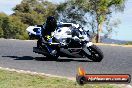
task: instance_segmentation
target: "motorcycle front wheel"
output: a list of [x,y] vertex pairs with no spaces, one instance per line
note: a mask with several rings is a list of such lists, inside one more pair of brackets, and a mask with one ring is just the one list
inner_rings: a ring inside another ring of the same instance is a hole
[[103,57],[103,52],[95,45],[91,45],[93,46],[85,47],[84,51],[84,55],[91,60],[95,62],[99,62],[103,59],[104,55]]

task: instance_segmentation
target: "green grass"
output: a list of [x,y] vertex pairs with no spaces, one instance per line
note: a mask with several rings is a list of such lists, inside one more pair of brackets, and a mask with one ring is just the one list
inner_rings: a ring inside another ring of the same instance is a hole
[[42,76],[35,75],[25,74],[20,73],[12,72],[1,70],[0,71],[0,88],[119,88],[112,85],[105,84],[101,85],[103,84],[87,84],[83,86],[78,85],[76,82],[70,80],[59,78],[52,77]]
[[132,41],[128,41],[130,42],[125,43],[125,45],[132,45]]

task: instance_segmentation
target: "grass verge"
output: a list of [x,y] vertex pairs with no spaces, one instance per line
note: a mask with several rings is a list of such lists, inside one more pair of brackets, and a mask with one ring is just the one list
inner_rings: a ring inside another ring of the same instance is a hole
[[128,41],[130,42],[125,43],[125,45],[132,45],[132,41]]
[[25,74],[14,72],[7,71],[3,70],[0,70],[0,88],[118,88],[118,87],[114,85],[104,84],[87,84],[83,86],[78,85],[76,82],[70,80],[59,78],[54,77],[50,77],[38,75]]

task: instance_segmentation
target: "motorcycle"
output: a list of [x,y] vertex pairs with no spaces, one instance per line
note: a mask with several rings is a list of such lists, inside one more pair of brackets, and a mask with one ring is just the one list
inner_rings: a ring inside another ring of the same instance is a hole
[[[91,42],[90,41],[90,37],[88,31],[85,31],[81,25],[72,23],[65,23],[61,22],[57,24],[57,28],[52,34],[52,38],[48,39],[50,40],[50,42],[46,42],[42,36],[41,31],[42,31],[42,27],[41,25],[37,26],[30,26],[26,29],[28,32],[30,37],[34,37],[38,39],[37,43],[37,47],[33,47],[33,52],[40,54],[41,54],[48,57],[49,58],[56,59],[60,56],[61,57],[66,57],[83,58],[88,58],[93,61],[98,62],[100,62],[103,58],[103,52],[95,45]],[[48,52],[51,50],[49,49],[52,49],[52,53]]]

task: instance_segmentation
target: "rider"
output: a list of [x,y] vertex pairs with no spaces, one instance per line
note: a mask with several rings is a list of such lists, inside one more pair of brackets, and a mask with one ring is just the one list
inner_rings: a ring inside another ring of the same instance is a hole
[[[50,42],[51,42],[52,37],[52,33],[56,30],[57,26],[57,22],[55,18],[53,16],[49,16],[49,18],[48,16],[45,24],[43,24],[42,30],[41,34],[42,32],[42,39],[43,43],[44,41],[49,43]],[[53,50],[51,48],[51,46],[50,48],[48,44],[47,46],[49,51],[51,54]]]
[[42,36],[45,40],[48,40],[49,38],[50,36],[51,38],[52,32],[54,32],[57,27],[57,23],[56,19],[52,16],[48,16],[50,17],[47,17],[46,23],[43,25]]

